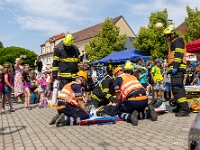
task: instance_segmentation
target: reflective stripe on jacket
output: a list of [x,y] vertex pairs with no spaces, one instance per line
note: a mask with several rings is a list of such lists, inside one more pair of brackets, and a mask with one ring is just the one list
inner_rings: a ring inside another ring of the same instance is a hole
[[176,37],[171,41],[171,45],[169,46],[168,55],[168,72],[170,72],[174,67],[179,69],[179,71],[184,71],[186,68],[186,63],[187,65],[186,58],[186,50],[185,46],[182,45],[184,44],[183,40],[179,37],[178,36]]
[[121,94],[122,92],[123,100],[126,100],[128,95],[132,92],[136,90],[138,90],[142,88],[143,88],[143,87],[137,79],[136,77],[129,74],[123,74],[121,77],[123,82],[122,83],[121,87],[120,88]]
[[73,86],[71,85],[77,82],[72,82],[70,83],[69,83],[63,87],[63,88],[60,92],[57,98],[57,99],[61,99],[66,101],[68,103],[74,106],[77,106],[78,105],[78,101],[76,97],[75,96],[76,93],[72,90],[71,86]]

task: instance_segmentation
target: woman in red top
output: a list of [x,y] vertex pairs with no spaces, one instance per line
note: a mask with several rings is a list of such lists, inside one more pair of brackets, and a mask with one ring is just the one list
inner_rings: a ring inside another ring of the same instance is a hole
[[7,61],[4,65],[4,71],[3,69],[4,77],[4,83],[3,92],[2,107],[2,113],[6,112],[5,111],[5,99],[7,99],[10,106],[10,110],[8,111],[12,112],[16,111],[15,110],[12,106],[11,94],[14,89],[12,85],[12,79],[10,73],[10,68],[12,67],[10,63],[8,62]]

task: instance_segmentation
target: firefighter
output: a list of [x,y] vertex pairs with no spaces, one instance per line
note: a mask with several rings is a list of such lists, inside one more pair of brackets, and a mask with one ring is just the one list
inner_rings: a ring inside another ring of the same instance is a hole
[[156,121],[157,119],[157,115],[152,105],[148,105],[148,97],[146,94],[146,92],[143,87],[140,83],[135,76],[129,74],[125,74],[123,68],[119,66],[120,67],[115,68],[114,72],[115,78],[116,76],[115,85],[115,91],[116,95],[117,103],[116,107],[120,110],[119,117],[122,118],[123,121],[127,121],[128,122],[133,124],[131,125],[137,126],[138,124],[138,113],[143,112],[144,112],[146,107],[148,107],[148,113],[150,114],[152,121]]
[[190,113],[190,110],[187,101],[185,93],[185,89],[183,84],[184,76],[185,72],[186,74],[186,64],[187,66],[186,57],[186,51],[185,44],[182,38],[181,38],[175,33],[175,29],[173,28],[168,27],[163,32],[166,39],[166,40],[170,42],[168,52],[168,71],[167,69],[168,74],[171,74],[171,76],[172,92],[174,96],[173,102],[174,100],[177,104],[177,107],[172,111],[176,113],[175,116],[179,117],[186,116]]
[[75,81],[73,81],[65,85],[58,95],[57,100],[57,104],[56,106],[58,113],[51,121],[50,124],[51,125],[55,123],[58,128],[60,124],[65,125],[65,124],[70,125],[75,125],[79,123],[81,121],[79,120],[87,119],[89,118],[89,114],[87,110],[83,101],[82,90],[82,85],[84,85],[86,83],[87,79],[87,73],[83,71],[79,71],[77,74]]
[[63,39],[63,43],[55,49],[53,59],[52,69],[52,73],[54,80],[58,77],[60,78],[60,85],[59,87],[60,91],[67,83],[69,83],[74,80],[78,71],[78,65],[77,65],[80,60],[80,54],[78,49],[74,44],[73,46],[74,41],[74,37],[71,34],[67,34]]
[[94,108],[99,108],[101,106],[109,104],[116,103],[116,101],[114,97],[112,96],[115,94],[114,89],[114,82],[113,78],[108,75],[104,78],[104,79],[95,86],[94,87],[93,91],[91,93],[91,104],[92,104],[96,107]]

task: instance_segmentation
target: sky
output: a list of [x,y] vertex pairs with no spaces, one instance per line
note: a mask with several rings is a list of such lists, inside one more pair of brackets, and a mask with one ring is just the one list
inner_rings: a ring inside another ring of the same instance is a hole
[[122,15],[135,33],[137,34],[141,26],[147,26],[149,21],[148,18],[151,12],[163,11],[166,7],[168,11],[168,19],[172,20],[176,27],[182,23],[187,15],[186,10],[186,6],[190,5],[189,6],[194,9],[196,7],[200,8],[200,0],[174,0],[172,1],[166,0],[101,0],[0,0],[0,41],[3,43],[4,47],[12,46],[16,46],[25,48],[33,51],[40,55],[40,45],[44,43],[46,40],[55,35],[68,32],[72,33],[94,25],[103,22],[107,17],[114,18],[118,16]]

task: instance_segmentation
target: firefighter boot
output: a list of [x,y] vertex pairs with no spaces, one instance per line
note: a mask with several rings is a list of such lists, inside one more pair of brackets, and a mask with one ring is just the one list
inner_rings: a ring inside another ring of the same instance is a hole
[[154,105],[153,103],[152,105],[155,109],[156,108],[160,107],[162,105],[162,101],[159,97]]
[[179,111],[179,105],[178,103],[174,109],[172,109],[173,114],[174,113],[178,113]]
[[139,125],[138,124],[138,113],[135,109],[135,112],[134,110],[130,117],[132,125],[135,126]]
[[181,102],[183,103],[179,103],[179,110],[178,114],[177,112],[175,116],[178,117],[180,117],[189,116],[190,110],[187,102]]
[[154,105],[157,101],[157,99],[152,99],[150,103],[148,104],[150,105]]
[[152,105],[148,105],[148,113],[150,116],[152,121],[157,121],[158,116],[156,112],[155,111],[154,107]]
[[59,114],[57,114],[57,115],[53,117],[49,124],[50,125],[56,124],[55,123],[58,118],[59,118]]
[[57,128],[58,126],[59,128],[60,123],[62,125],[65,125],[66,121],[65,120],[65,114],[63,113],[61,113],[59,117],[56,121],[55,123]]

